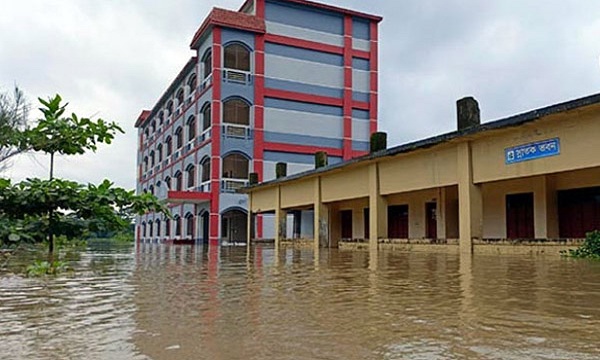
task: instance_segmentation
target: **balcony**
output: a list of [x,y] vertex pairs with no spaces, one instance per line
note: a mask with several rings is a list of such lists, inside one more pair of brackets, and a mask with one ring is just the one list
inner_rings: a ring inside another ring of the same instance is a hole
[[225,82],[246,85],[251,84],[252,76],[251,72],[244,71],[231,69],[223,69],[223,81]]
[[170,159],[168,156],[163,162],[163,168],[166,168],[170,163]]
[[223,137],[242,139],[252,139],[251,127],[243,125],[225,124],[222,128]]
[[194,147],[194,140],[192,140],[188,142],[185,147],[185,151],[187,152],[191,151]]
[[248,180],[244,179],[223,178],[221,182],[221,188],[222,192],[233,193],[234,193],[239,189],[244,187],[248,185]]
[[175,151],[172,157],[173,161],[177,160],[181,155],[182,152],[181,149],[179,149]]
[[200,136],[196,138],[197,143],[198,141],[197,145],[211,138],[211,129],[210,126],[207,130],[203,131],[201,135]]
[[206,193],[210,192],[211,188],[211,184],[210,180],[208,181],[206,181],[200,184],[200,186],[196,188],[197,191],[202,192],[206,192]]
[[198,88],[200,92],[212,85],[212,73],[206,77],[200,84]]

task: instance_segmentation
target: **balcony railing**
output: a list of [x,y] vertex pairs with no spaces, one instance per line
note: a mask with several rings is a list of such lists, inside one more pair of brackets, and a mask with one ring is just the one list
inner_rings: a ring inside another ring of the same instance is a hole
[[222,130],[223,137],[237,138],[242,139],[251,139],[251,130],[249,126],[241,125],[227,124],[227,123],[223,125]]
[[194,146],[194,140],[190,140],[186,145],[187,146],[185,148],[186,152],[192,151],[191,150]]
[[200,83],[199,87],[199,91],[202,91],[207,88],[212,84],[212,73],[211,73]]
[[197,136],[197,141],[200,143],[205,141],[211,138],[211,129],[210,126],[207,130],[203,131],[203,132],[198,138]]
[[163,168],[166,168],[169,164],[170,163],[170,159],[168,156],[163,162]]
[[175,151],[172,158],[173,158],[173,161],[177,160],[181,155],[181,149],[177,149],[179,150]]
[[246,186],[248,184],[248,180],[243,179],[239,179],[224,178],[221,182],[222,191],[225,192],[235,192],[239,189]]
[[249,72],[240,70],[232,69],[223,69],[223,81],[226,82],[241,84],[250,84],[252,79],[252,74]]
[[200,185],[197,189],[197,191],[202,192],[206,192],[206,193],[210,192],[211,187],[211,183],[210,180],[205,182],[204,182],[200,184]]

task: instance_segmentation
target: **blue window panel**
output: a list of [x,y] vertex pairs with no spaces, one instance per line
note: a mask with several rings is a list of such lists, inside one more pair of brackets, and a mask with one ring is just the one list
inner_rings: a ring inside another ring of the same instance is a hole
[[304,6],[292,4],[284,4],[278,1],[266,1],[265,14],[266,20],[294,26],[302,28],[307,28],[323,32],[340,35],[344,34],[343,15],[323,10],[310,8]]
[[264,154],[264,161],[284,162],[291,163],[310,164],[314,164],[314,155],[291,153],[280,152],[266,151],[265,150]]
[[314,113],[321,114],[337,116],[343,116],[343,108],[334,106],[325,105],[286,100],[271,98],[266,97],[265,100],[265,107],[269,107],[287,110],[301,111]]
[[269,88],[302,93],[315,95],[332,97],[339,98],[343,98],[343,89],[340,89],[322,86],[306,84],[296,82],[292,81],[269,78],[265,78],[265,87]]
[[334,54],[331,54],[319,51],[312,50],[277,44],[267,42],[265,45],[265,53],[275,55],[293,58],[303,60],[322,63],[337,66],[343,66],[343,56]]
[[370,94],[361,92],[353,91],[352,97],[354,101],[367,102],[371,101],[370,100]]
[[356,38],[366,40],[370,40],[370,22],[362,19],[353,18],[353,37]]
[[353,141],[352,144],[352,149],[355,151],[369,151],[370,147],[370,143],[369,142],[357,141]]
[[366,71],[370,71],[370,61],[366,59],[357,58],[353,58],[352,61],[352,66],[354,69]]
[[265,141],[270,142],[293,144],[299,145],[318,146],[341,149],[343,145],[343,139],[338,139],[321,137],[304,135],[290,134],[270,132],[264,132],[264,137]]
[[357,119],[371,120],[370,119],[370,115],[369,111],[356,109],[353,109],[352,112],[352,118]]

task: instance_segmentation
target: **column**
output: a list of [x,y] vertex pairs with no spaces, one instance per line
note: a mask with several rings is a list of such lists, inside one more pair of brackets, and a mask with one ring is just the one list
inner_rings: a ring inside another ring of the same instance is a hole
[[329,210],[326,205],[323,204],[320,182],[320,178],[318,177],[314,179],[313,191],[314,193],[314,222],[313,226],[314,242],[315,254],[317,254],[320,247],[327,247],[329,243]]
[[436,224],[437,228],[436,230],[438,239],[447,239],[446,228],[446,188],[443,187],[438,189],[438,194],[436,206]]
[[369,172],[369,226],[370,230],[369,239],[370,249],[373,251],[377,251],[378,245],[378,239],[383,238],[387,238],[387,228],[388,224],[387,213],[387,200],[380,194],[379,181],[379,175],[378,164],[376,163],[370,165]]
[[473,239],[482,239],[482,211],[483,213],[481,186],[473,184],[473,169],[471,151],[471,144],[468,142],[458,144],[457,152],[457,167],[458,187],[459,209],[459,241],[461,253],[467,254],[471,254],[473,250]]
[[276,196],[275,222],[275,246],[278,251],[281,240],[285,239],[287,231],[287,223],[286,225],[287,212],[281,208],[281,191],[280,187],[277,187]]

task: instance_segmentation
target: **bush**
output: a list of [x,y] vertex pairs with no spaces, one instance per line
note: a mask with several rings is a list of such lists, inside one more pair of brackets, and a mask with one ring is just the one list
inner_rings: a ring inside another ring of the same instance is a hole
[[59,261],[54,261],[50,262],[48,261],[36,260],[33,264],[29,265],[26,270],[28,276],[32,277],[36,277],[48,275],[55,275],[63,272],[69,270],[69,269],[65,262]]
[[571,257],[580,258],[589,258],[600,259],[600,231],[596,230],[586,234],[586,238],[584,242],[581,246],[576,249],[570,250],[567,252],[563,252],[563,254]]

